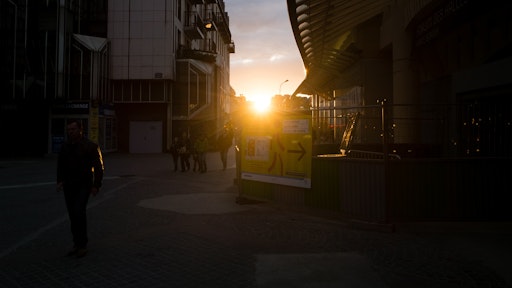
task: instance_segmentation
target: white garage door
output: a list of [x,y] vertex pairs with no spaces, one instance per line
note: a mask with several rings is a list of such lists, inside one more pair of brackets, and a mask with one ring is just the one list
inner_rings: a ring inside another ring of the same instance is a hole
[[129,142],[129,147],[130,153],[162,153],[162,121],[130,121]]

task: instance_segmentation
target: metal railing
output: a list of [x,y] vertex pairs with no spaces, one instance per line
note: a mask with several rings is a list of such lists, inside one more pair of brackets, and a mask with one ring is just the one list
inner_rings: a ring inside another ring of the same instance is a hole
[[425,157],[429,158],[448,157],[512,157],[512,104],[494,103],[469,103],[457,105],[395,105],[382,103],[382,105],[364,106],[340,108],[312,108],[314,145],[330,145],[337,148],[329,153],[339,153],[338,148],[354,114],[358,113],[358,120],[352,132],[352,137],[349,149],[373,152],[383,152],[386,147],[388,153],[410,158]]

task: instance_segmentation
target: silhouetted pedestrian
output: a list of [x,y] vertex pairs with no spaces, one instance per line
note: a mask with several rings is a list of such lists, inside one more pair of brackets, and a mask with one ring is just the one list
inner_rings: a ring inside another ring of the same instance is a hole
[[178,169],[179,157],[179,137],[174,137],[173,141],[170,148],[170,152],[172,156],[174,167],[174,169],[175,173]]
[[182,134],[181,138],[179,140],[179,149],[178,149],[180,160],[181,167],[181,171],[184,172],[190,170],[190,166],[191,144],[190,137],[189,139],[188,134],[185,130]]
[[201,133],[194,143],[194,147],[196,155],[197,155],[198,163],[199,166],[198,169],[199,172],[204,173],[207,171],[206,154],[209,145],[208,140],[205,134]]
[[195,172],[200,170],[199,156],[196,148],[197,139],[191,139],[191,148],[192,166],[193,166],[192,171]]
[[227,166],[227,155],[228,151],[232,144],[233,134],[233,130],[230,124],[225,124],[222,131],[218,138],[217,143],[219,150],[221,161],[223,166],[223,170],[226,170]]
[[70,226],[74,244],[73,249],[69,251],[68,256],[82,257],[86,255],[87,251],[88,236],[87,231],[87,215],[86,215],[88,199],[91,194],[95,196],[102,185],[103,173],[104,169],[101,151],[99,146],[83,136],[83,130],[80,120],[70,120],[67,125],[67,142],[63,144],[58,156],[57,167],[57,191],[63,191],[70,222]]

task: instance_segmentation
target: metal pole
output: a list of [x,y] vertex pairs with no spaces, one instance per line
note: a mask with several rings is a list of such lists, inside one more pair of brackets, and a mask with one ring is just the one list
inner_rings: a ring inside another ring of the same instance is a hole
[[[28,0],[26,0],[25,3],[25,14],[24,41],[24,48],[26,54],[27,48],[27,40],[28,20]],[[23,73],[23,99],[27,98],[26,97],[26,84],[27,70],[26,65],[25,65]]]
[[384,222],[389,224],[390,202],[390,198],[389,193],[390,193],[388,185],[389,167],[388,142],[387,138],[386,119],[385,112],[386,114],[386,99],[380,100],[381,108],[381,121],[382,141],[383,157],[384,165],[383,170],[384,192]]
[[279,87],[279,94],[281,97],[281,89],[283,84],[289,81],[287,78],[286,80],[281,83]]
[[13,89],[12,93],[13,95],[13,99],[15,98],[16,78],[16,59],[17,39],[17,20],[18,16],[17,9],[18,8],[16,4],[10,0],[7,0],[15,7],[14,28],[14,33],[13,48],[14,46],[13,53]]

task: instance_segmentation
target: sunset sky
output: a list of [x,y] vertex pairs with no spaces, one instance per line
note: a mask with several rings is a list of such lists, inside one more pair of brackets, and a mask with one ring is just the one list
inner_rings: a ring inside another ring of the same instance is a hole
[[[292,94],[305,77],[303,63],[293,35],[287,10],[286,0],[260,0],[256,1],[240,0],[225,0],[226,7],[230,20],[230,28],[235,46],[235,53],[231,55],[231,65],[230,82],[237,96],[242,95],[250,101],[255,101],[259,98],[270,98],[279,93],[280,86],[282,94]],[[283,83],[286,79],[289,82]]]

